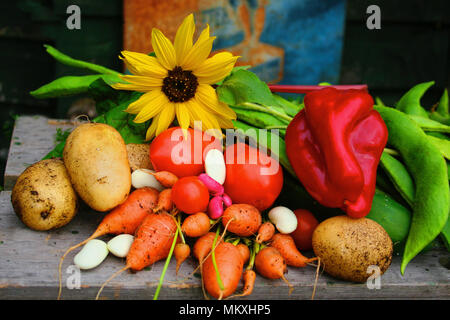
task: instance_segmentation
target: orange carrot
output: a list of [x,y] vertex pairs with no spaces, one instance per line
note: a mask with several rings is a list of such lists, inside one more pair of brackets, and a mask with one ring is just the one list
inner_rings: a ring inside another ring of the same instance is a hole
[[300,253],[296,247],[293,239],[291,235],[278,233],[273,236],[271,241],[270,246],[276,248],[280,253],[286,261],[287,265],[298,267],[305,267],[309,263],[318,259],[317,257],[313,258],[309,258],[305,257]]
[[229,222],[228,230],[231,232],[243,237],[249,236],[255,234],[258,230],[261,224],[262,219],[259,210],[255,207],[251,205],[247,204],[233,204],[226,209],[222,217],[222,222],[225,227]]
[[252,270],[245,270],[243,275],[244,285],[243,292],[237,296],[247,296],[251,294],[253,290],[255,283],[256,277],[256,273]]
[[240,252],[243,260],[244,265],[249,259],[250,257],[250,250],[246,244],[242,243],[241,243],[236,246]]
[[115,273],[108,279],[103,284],[97,294],[96,299],[99,297],[103,289],[108,282],[120,273],[128,269],[135,271],[139,271],[156,262],[167,257],[171,248],[177,226],[174,217],[164,212],[148,214],[136,231],[134,240],[126,258],[126,266]]
[[63,262],[68,253],[77,248],[83,245],[89,241],[103,235],[110,234],[134,234],[135,231],[144,219],[150,213],[156,205],[159,193],[156,189],[147,187],[137,189],[130,194],[125,202],[114,209],[105,216],[93,234],[83,241],[69,248],[60,259],[59,268],[59,287],[58,300],[60,299],[62,290],[62,276],[61,271]]
[[272,279],[278,279],[280,278],[287,283],[290,288],[290,292],[292,291],[293,287],[285,277],[284,275],[287,271],[287,267],[286,262],[283,257],[277,249],[273,247],[265,247],[259,251],[256,255],[255,260],[255,267],[259,274],[267,278]]
[[159,183],[166,188],[172,188],[172,187],[178,179],[178,177],[172,173],[167,171],[158,171],[160,172],[156,172],[152,173],[152,174]]
[[203,212],[199,212],[188,216],[183,222],[181,228],[183,233],[190,237],[199,237],[207,234],[210,228],[210,222],[209,218],[207,214]]
[[263,242],[268,241],[272,238],[275,233],[275,229],[274,225],[270,222],[265,222],[259,227],[258,232],[256,239],[256,242],[261,244]]
[[176,260],[176,274],[178,274],[179,269],[181,265],[189,256],[191,251],[189,245],[188,245],[185,243],[178,243],[175,247],[174,251],[174,255]]
[[243,270],[243,261],[241,253],[237,247],[230,243],[222,242],[216,247],[214,251],[216,263],[218,270],[224,288],[222,291],[217,280],[216,270],[214,266],[212,256],[208,257],[204,263],[203,272],[203,277],[206,290],[212,296],[219,299],[230,296],[236,289],[239,283]]
[[157,212],[161,210],[169,212],[170,211],[173,209],[173,203],[171,197],[171,193],[172,189],[168,188],[170,189],[165,189],[161,191],[158,198],[158,202],[156,208],[155,207],[154,211]]

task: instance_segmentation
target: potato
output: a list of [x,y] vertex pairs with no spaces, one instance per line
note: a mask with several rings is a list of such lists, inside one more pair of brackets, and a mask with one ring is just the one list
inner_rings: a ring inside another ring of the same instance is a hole
[[320,258],[324,265],[324,270],[333,277],[355,282],[364,282],[374,271],[368,272],[368,267],[372,265],[377,265],[380,269],[380,275],[384,273],[388,268],[392,260],[393,246],[391,239],[385,230],[376,222],[367,218],[353,219],[346,216],[337,216],[328,219],[319,224],[313,233],[312,242],[313,249],[316,255]]
[[153,169],[152,165],[150,161],[149,150],[149,144],[127,144],[126,146],[128,157],[129,162],[131,170],[134,171],[138,169]]
[[11,200],[15,212],[22,222],[30,228],[34,230],[44,231],[61,227],[69,223],[76,214],[78,207],[77,195],[71,184],[67,171],[62,160],[57,159],[41,160],[27,168],[19,177],[12,191]]
[[75,189],[84,202],[94,210],[102,212],[109,211],[126,200],[131,188],[131,173],[127,155],[126,147],[123,139],[118,131],[109,125],[97,123],[87,123],[79,126],[71,132],[66,142],[63,153],[63,159],[73,185]]

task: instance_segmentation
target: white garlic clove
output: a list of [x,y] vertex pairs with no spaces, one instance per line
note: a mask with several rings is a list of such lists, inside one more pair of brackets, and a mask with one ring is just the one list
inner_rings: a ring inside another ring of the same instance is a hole
[[134,240],[134,236],[133,235],[125,234],[121,234],[111,239],[107,244],[108,249],[111,253],[117,257],[121,258],[125,258],[127,255],[132,244]]
[[74,263],[81,269],[86,270],[94,268],[101,264],[107,256],[109,252],[107,246],[107,245],[103,240],[94,239],[87,242],[80,252],[74,257]]

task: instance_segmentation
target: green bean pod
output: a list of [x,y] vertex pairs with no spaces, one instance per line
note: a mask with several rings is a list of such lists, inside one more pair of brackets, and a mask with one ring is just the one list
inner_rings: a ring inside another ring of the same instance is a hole
[[416,85],[403,95],[399,101],[397,102],[396,107],[398,110],[410,115],[420,116],[423,117],[428,118],[428,114],[425,109],[421,106],[420,101],[425,92],[434,84],[434,80],[429,82],[421,83]]
[[428,139],[438,148],[441,153],[446,159],[450,159],[450,140],[437,137],[436,136],[428,135]]
[[450,133],[450,126],[448,126],[440,122],[432,120],[431,119],[420,116],[412,115],[408,115],[410,119],[411,119],[424,131],[431,132],[435,132]]
[[378,106],[374,106],[375,110],[379,112],[387,126],[389,134],[389,143],[399,151],[409,172],[413,177],[416,187],[412,221],[405,247],[401,267],[401,273],[403,274],[408,263],[424,248],[437,237],[446,224],[449,212],[449,187],[446,163],[440,152],[429,140],[426,134],[405,114],[395,109]]
[[49,45],[43,45],[46,49],[47,53],[48,53],[59,62],[66,65],[74,67],[87,69],[101,74],[119,75],[120,73],[116,71],[110,69],[96,64],[72,58],[69,56],[59,51],[53,47]]
[[380,162],[381,167],[383,168],[389,179],[393,184],[396,189],[412,208],[414,200],[415,194],[415,189],[414,182],[406,168],[400,161],[395,158],[384,152],[381,157]]

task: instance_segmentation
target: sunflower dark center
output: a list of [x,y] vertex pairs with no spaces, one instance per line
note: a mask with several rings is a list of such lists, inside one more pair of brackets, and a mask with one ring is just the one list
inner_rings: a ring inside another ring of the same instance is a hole
[[198,84],[196,76],[190,71],[183,70],[181,67],[177,66],[172,70],[168,72],[168,76],[163,80],[162,92],[168,97],[169,101],[174,102],[184,102],[194,97]]

